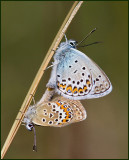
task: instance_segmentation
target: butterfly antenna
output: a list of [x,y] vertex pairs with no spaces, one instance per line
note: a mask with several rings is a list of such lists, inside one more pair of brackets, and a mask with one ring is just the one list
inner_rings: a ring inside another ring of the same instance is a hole
[[84,47],[89,46],[94,44],[103,43],[101,42],[94,42],[86,45],[80,46],[77,47]]
[[36,151],[37,152],[36,139],[36,131],[34,126],[33,125],[34,136],[34,140],[33,151]]
[[76,45],[77,46],[80,44],[87,38],[95,31],[96,31],[97,28],[94,28],[91,32],[87,34],[85,38]]

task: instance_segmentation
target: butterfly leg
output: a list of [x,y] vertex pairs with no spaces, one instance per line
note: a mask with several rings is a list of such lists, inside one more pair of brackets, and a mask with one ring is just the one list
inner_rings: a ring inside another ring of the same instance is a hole
[[56,78],[57,64],[60,62],[57,61],[53,63],[53,66],[50,78],[46,86],[48,88],[56,88]]
[[34,95],[33,94],[29,94],[32,96],[32,99],[35,106],[35,102]]
[[65,32],[64,35],[66,42],[67,44],[67,40],[68,42]]

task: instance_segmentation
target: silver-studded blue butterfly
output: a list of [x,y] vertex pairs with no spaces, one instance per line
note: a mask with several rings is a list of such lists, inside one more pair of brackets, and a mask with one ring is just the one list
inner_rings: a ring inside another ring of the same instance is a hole
[[67,38],[66,37],[66,42],[62,42],[56,52],[54,56],[54,61],[51,76],[47,85],[47,87],[51,88],[55,88],[56,92],[61,95],[67,98],[75,100],[88,99],[97,98],[102,97],[108,94],[112,91],[112,86],[110,81],[106,75],[100,67],[92,60],[86,55],[80,51],[76,49],[77,43],[77,42],[73,40],[67,40]]

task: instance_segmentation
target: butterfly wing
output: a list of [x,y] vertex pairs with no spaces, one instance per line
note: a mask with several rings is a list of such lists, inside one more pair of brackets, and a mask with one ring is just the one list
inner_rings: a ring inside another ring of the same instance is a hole
[[47,126],[60,127],[65,126],[72,123],[81,121],[85,119],[86,119],[86,113],[85,109],[79,101],[75,101],[67,99],[63,97],[59,97],[55,99],[46,103],[42,103],[36,107],[36,113],[32,120],[33,123],[39,125],[43,126]]
[[101,68],[87,56],[83,53],[76,49],[70,48],[70,49],[66,51],[66,55],[63,60],[63,61],[60,62],[57,67],[57,92],[67,98],[77,100],[85,99],[98,98],[106,95],[111,92],[112,88],[112,86],[108,78]]

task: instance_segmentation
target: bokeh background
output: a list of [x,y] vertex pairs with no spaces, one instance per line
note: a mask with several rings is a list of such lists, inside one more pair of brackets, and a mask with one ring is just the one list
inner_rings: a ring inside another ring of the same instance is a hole
[[[72,22],[66,33],[68,39],[74,39],[79,41],[96,26],[99,29],[87,39],[85,44],[91,43],[97,41],[102,41],[103,43],[79,49],[85,53],[97,63],[106,73],[113,85],[113,91],[108,95],[102,98],[86,100],[81,101],[87,111],[88,116],[86,120],[78,123],[72,124],[64,128],[44,127],[36,126],[38,153],[32,151],[33,139],[33,132],[29,132],[24,126],[21,126],[5,156],[8,159],[35,159],[48,159],[52,158],[59,159],[108,159],[120,159],[128,158],[128,2],[126,1],[89,1],[84,3]],[[2,32],[1,67],[1,129],[2,133],[1,138],[1,145],[3,145],[14,121],[22,103],[45,56],[47,51],[72,5],[73,1],[25,1],[13,2],[5,1],[1,1],[2,8],[1,16]],[[46,88],[46,84],[49,78],[51,69],[47,69],[40,83],[35,96],[36,102],[40,99]]]

